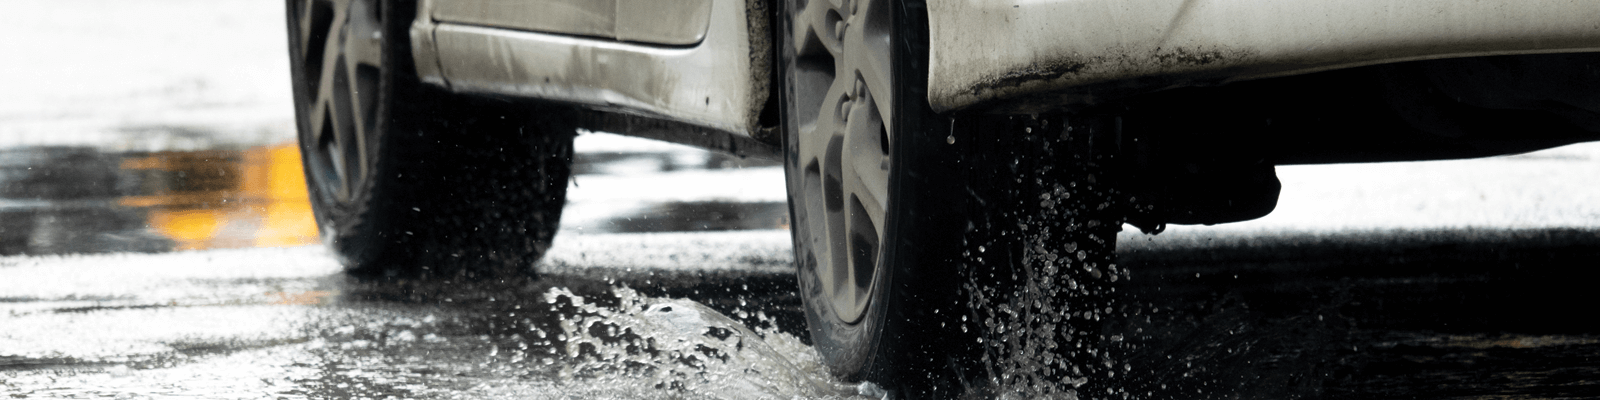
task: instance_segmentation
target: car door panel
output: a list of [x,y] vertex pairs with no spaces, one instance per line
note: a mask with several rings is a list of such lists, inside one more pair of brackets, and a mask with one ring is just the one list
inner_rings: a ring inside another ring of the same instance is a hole
[[674,46],[694,45],[704,39],[711,12],[711,0],[434,0],[431,18],[437,22],[490,27],[536,32],[610,39],[622,41]]
[[[460,92],[491,93],[580,104],[655,120],[685,123],[706,131],[693,135],[727,134],[737,137],[751,137],[760,132],[758,118],[763,106],[767,104],[770,57],[765,13],[748,13],[757,0],[622,0],[616,14],[619,20],[640,23],[608,38],[481,25],[422,17],[411,28],[419,79]],[[424,0],[424,5],[432,4],[434,16],[450,2],[465,4],[470,0]],[[658,23],[695,28],[678,30]],[[488,4],[491,0],[474,0],[470,3]]]
[[683,46],[696,44],[704,39],[711,13],[711,0],[617,0],[615,38],[624,41]]
[[435,21],[521,30],[596,37],[615,38],[617,0],[435,0],[433,4],[432,16]]

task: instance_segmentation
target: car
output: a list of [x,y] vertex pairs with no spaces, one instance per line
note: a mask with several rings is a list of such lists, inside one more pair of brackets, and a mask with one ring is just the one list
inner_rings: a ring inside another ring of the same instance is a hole
[[322,238],[352,272],[389,277],[486,277],[527,273],[555,236],[569,176],[574,132],[580,129],[646,137],[785,163],[798,284],[812,340],[833,373],[845,379],[877,382],[908,399],[1006,390],[1051,397],[1103,392],[1120,368],[1103,349],[1117,340],[1099,336],[1100,321],[1116,316],[1108,298],[1127,271],[1114,263],[1115,234],[1126,224],[1157,234],[1168,224],[1218,224],[1262,217],[1277,205],[1279,165],[1448,159],[1510,154],[1600,139],[1600,3],[1568,0],[1407,1],[1216,0],[1208,1],[1088,0],[289,0],[287,17],[297,120],[307,179]]

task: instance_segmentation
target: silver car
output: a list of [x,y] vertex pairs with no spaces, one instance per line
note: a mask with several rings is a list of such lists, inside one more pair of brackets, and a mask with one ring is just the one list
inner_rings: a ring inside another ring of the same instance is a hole
[[1124,223],[1154,234],[1169,224],[1215,224],[1259,218],[1276,207],[1276,165],[1464,158],[1511,154],[1600,138],[1600,2],[1581,0],[1186,0],[289,0],[288,17],[299,130],[308,181],[324,240],[353,272],[397,277],[523,275],[550,244],[561,214],[576,129],[613,132],[700,146],[742,156],[781,159],[786,166],[799,287],[813,340],[835,375],[881,383],[905,397],[941,397],[987,390],[1018,390],[1045,396],[1095,392],[1119,370],[1102,349],[1116,340],[1097,334],[1119,276],[1112,249]]

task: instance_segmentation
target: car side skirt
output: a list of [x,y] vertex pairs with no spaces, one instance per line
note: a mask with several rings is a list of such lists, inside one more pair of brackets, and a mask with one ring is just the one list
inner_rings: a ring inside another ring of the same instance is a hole
[[1338,0],[1031,0],[1025,1],[929,0],[931,55],[928,100],[938,112],[974,108],[1000,112],[1032,112],[1094,103],[1127,95],[1175,87],[1201,86],[1393,62],[1472,56],[1600,51],[1600,2],[1589,0]]
[[[591,109],[631,115],[627,120],[652,119],[667,122],[650,126],[697,126],[697,135],[715,133],[744,138],[761,135],[759,116],[768,99],[771,59],[764,2],[756,0],[716,0],[712,1],[710,22],[702,41],[687,46],[671,46],[436,21],[422,10],[411,31],[420,79],[455,91],[540,99],[575,104]],[[606,124],[613,127],[639,124]]]

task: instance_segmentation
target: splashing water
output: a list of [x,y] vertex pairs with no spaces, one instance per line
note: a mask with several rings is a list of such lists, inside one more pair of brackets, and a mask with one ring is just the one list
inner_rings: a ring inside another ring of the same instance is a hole
[[684,299],[650,298],[625,287],[611,289],[617,300],[615,305],[603,306],[563,288],[552,288],[543,295],[553,312],[561,313],[560,331],[548,343],[566,363],[559,372],[559,379],[566,383],[609,384],[645,384],[655,389],[718,398],[854,398],[866,392],[859,386],[835,381],[831,378],[816,351],[792,336],[769,328],[754,330],[702,304]]
[[999,214],[988,214],[968,231],[969,247],[962,268],[976,339],[984,349],[982,363],[989,382],[988,395],[1000,398],[1043,398],[1062,399],[1127,397],[1127,393],[1114,389],[1120,368],[1113,355],[1123,344],[1104,335],[1102,325],[1112,320],[1114,282],[1128,279],[1128,271],[1114,264],[1115,236],[1121,225],[1116,213],[1106,211],[1115,197],[1114,188],[1096,181],[1097,166],[1094,162],[1055,154],[1055,150],[1073,150],[1067,142],[1074,139],[1064,132],[1061,141],[1045,139],[1024,142],[1041,153],[1013,158],[1009,173],[1017,177],[1016,184],[999,187],[993,200],[1002,200]]

